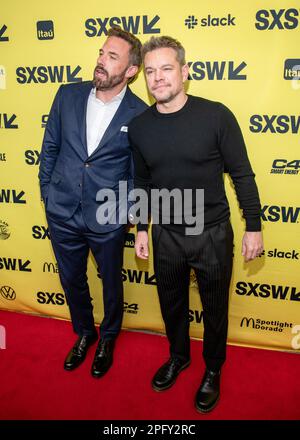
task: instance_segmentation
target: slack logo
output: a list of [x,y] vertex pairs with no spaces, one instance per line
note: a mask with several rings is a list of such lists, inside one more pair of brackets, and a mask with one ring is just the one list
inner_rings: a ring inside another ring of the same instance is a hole
[[49,40],[54,38],[54,28],[53,21],[49,20],[47,21],[39,21],[36,23],[37,27],[37,38],[40,40]]

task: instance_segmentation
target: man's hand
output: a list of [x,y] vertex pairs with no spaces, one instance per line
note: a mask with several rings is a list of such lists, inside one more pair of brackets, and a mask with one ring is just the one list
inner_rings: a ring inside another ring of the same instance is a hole
[[242,254],[244,257],[245,262],[252,260],[261,254],[263,251],[264,246],[263,245],[263,241],[262,232],[260,231],[256,232],[252,232],[246,231],[243,237],[242,244]]
[[135,249],[137,257],[143,259],[148,259],[149,254],[148,243],[148,233],[145,231],[139,231],[137,234],[135,245]]

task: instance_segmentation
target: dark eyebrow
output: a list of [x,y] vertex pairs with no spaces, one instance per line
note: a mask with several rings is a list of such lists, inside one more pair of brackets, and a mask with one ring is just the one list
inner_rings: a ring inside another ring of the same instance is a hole
[[[108,54],[115,56],[119,58],[119,54],[115,52],[111,51],[109,51]],[[104,53],[103,49],[99,49],[99,54]]]

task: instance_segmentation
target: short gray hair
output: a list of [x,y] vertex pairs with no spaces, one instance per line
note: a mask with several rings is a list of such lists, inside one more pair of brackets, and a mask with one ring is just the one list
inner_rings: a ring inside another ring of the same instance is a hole
[[177,40],[169,36],[162,36],[158,37],[151,37],[150,40],[145,43],[142,47],[142,55],[143,61],[146,54],[154,50],[162,48],[170,48],[174,49],[176,53],[176,57],[181,66],[186,65],[185,56],[185,50],[181,43]]

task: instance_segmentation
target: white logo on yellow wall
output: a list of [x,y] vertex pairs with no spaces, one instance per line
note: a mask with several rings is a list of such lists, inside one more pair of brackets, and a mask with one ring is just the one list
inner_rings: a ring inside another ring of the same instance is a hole
[[2,90],[6,89],[6,74],[5,67],[2,65],[0,65],[0,90]]

